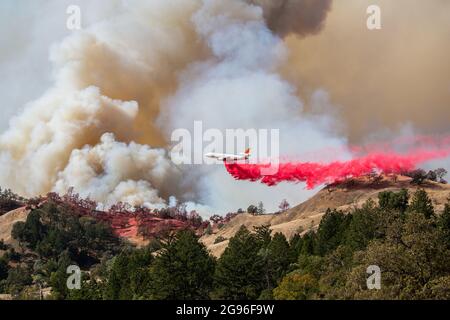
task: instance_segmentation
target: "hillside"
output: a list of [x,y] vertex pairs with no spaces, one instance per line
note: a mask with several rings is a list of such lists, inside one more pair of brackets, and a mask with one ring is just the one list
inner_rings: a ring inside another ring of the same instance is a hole
[[[328,208],[346,211],[354,207],[359,207],[369,199],[377,199],[378,194],[383,191],[398,191],[404,187],[412,193],[419,188],[425,189],[433,201],[433,205],[438,212],[442,210],[447,198],[450,197],[450,185],[427,181],[420,186],[412,185],[409,177],[399,176],[395,179],[385,176],[382,180],[374,181],[366,177],[339,183],[325,187],[314,196],[306,201],[282,213],[257,216],[246,213],[237,215],[228,222],[219,230],[213,228],[213,234],[201,236],[201,240],[215,256],[220,256],[228,244],[228,240],[237,232],[241,225],[245,225],[250,231],[255,226],[270,225],[273,232],[282,232],[288,239],[296,233],[301,233],[317,227],[322,217]],[[69,196],[53,199],[54,201],[69,204],[78,211],[80,215],[89,215],[110,224],[117,235],[138,246],[143,246],[149,243],[149,240],[157,236],[166,230],[179,230],[193,225],[185,219],[162,217],[154,214],[129,212],[110,213],[87,209],[82,200]],[[25,221],[30,210],[22,207],[0,216],[0,238],[7,244],[17,247],[17,243],[11,236],[11,231],[14,224],[19,221]],[[200,235],[205,227],[203,223],[195,228]],[[215,243],[219,237],[226,240]]]
[[[435,208],[439,213],[443,208],[447,198],[450,197],[450,185],[427,181],[419,187],[411,184],[411,178],[402,176],[394,178],[386,176],[383,179],[375,182],[365,177],[325,187],[314,196],[301,204],[290,209],[283,213],[277,214],[270,214],[259,216],[255,216],[247,213],[238,215],[220,229],[210,235],[205,235],[201,239],[214,256],[220,256],[228,245],[228,240],[237,232],[241,225],[245,225],[250,231],[255,226],[265,225],[269,224],[274,232],[282,232],[288,239],[298,232],[305,232],[312,228],[316,228],[328,208],[336,209],[346,211],[355,207],[359,207],[369,199],[377,199],[379,193],[383,191],[398,191],[403,188],[408,189],[412,194],[419,188],[426,190],[433,202]],[[219,236],[228,239],[218,243],[214,243]]]
[[[181,209],[173,208],[160,212],[147,212],[142,207],[130,212],[124,204],[119,204],[108,211],[99,211],[93,203],[71,194],[60,197],[52,194],[0,216],[0,236],[3,240],[0,249],[0,299],[136,299],[173,299],[177,298],[222,299],[233,297],[233,290],[243,290],[241,294],[252,299],[261,298],[291,299],[292,294],[299,294],[296,286],[303,286],[303,279],[311,279],[316,291],[306,292],[311,299],[325,299],[398,297],[448,299],[449,270],[450,208],[446,199],[450,196],[450,186],[427,181],[419,186],[427,192],[415,192],[418,188],[406,177],[379,177],[352,179],[326,187],[307,201],[282,213],[268,215],[230,214],[225,217],[212,216],[211,225],[192,214],[186,216]],[[374,293],[364,289],[366,266],[374,261],[383,269],[399,265],[385,274],[387,290]],[[82,291],[69,291],[66,285],[67,267],[74,264],[80,266],[85,277]],[[362,210],[354,210],[370,198],[376,199],[381,191],[394,191],[384,194],[380,205],[367,206]],[[236,236],[229,254],[221,255],[232,236]],[[271,236],[266,227],[252,233],[252,227],[269,224],[274,232]],[[175,281],[178,289],[194,290],[182,294],[170,291]],[[403,278],[404,267],[413,266],[413,274]],[[406,193],[397,191],[408,188],[411,200],[408,206]],[[156,240],[176,231],[165,241]],[[336,208],[341,211],[331,211],[323,217],[328,208]],[[248,283],[254,287],[254,292],[247,291]],[[292,240],[287,242],[285,237],[275,232],[281,232]],[[198,284],[186,286],[194,278]],[[182,275],[182,279],[172,277],[174,273]],[[14,226],[15,240],[10,236]],[[214,260],[209,253],[221,258]],[[199,234],[213,234],[199,238]],[[302,292],[297,298],[305,299]],[[306,232],[313,228],[318,232]],[[248,229],[239,229],[244,224]],[[291,237],[302,232],[302,236]]]
[[[12,238],[11,234],[14,224],[18,222],[26,222],[29,213],[33,210],[44,208],[48,203],[58,205],[66,211],[75,216],[82,217],[91,218],[99,222],[105,223],[111,227],[115,235],[128,241],[138,247],[142,247],[148,244],[151,240],[171,232],[184,229],[191,229],[196,230],[197,234],[201,235],[208,224],[195,212],[188,213],[177,207],[160,210],[151,210],[144,208],[135,208],[134,210],[126,204],[119,203],[108,210],[103,211],[97,210],[97,203],[87,199],[82,199],[76,194],[69,192],[68,194],[61,196],[50,192],[46,197],[41,197],[37,200],[32,200],[23,206],[0,215],[0,239],[6,244],[18,248],[18,244],[16,240]],[[9,204],[10,196],[4,203]]]
[[0,217],[0,237],[6,244],[16,246],[17,241],[12,238],[11,233],[14,224],[21,221],[24,222],[28,216],[29,210],[23,207],[11,211],[1,216]]

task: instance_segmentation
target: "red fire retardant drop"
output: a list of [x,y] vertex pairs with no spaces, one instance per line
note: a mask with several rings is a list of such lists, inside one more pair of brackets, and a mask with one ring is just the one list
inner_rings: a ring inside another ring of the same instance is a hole
[[417,150],[408,154],[384,153],[370,153],[365,156],[346,161],[338,161],[329,163],[299,162],[292,162],[280,163],[277,173],[270,175],[263,175],[260,170],[268,165],[266,164],[236,163],[231,163],[225,162],[226,169],[235,179],[239,180],[258,181],[269,186],[273,186],[285,181],[294,183],[305,182],[308,190],[324,183],[331,183],[353,177],[359,177],[370,173],[375,170],[387,174],[391,173],[398,174],[416,169],[418,165],[424,162],[440,158],[444,158],[450,155],[450,150],[439,150],[435,151],[423,150]]

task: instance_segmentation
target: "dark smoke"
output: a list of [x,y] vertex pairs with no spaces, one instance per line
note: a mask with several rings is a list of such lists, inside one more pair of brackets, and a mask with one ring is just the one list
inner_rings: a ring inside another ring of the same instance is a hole
[[294,33],[300,36],[304,36],[317,33],[321,30],[328,13],[331,8],[332,0],[248,0],[248,2],[262,7],[267,24],[272,30],[282,36]]

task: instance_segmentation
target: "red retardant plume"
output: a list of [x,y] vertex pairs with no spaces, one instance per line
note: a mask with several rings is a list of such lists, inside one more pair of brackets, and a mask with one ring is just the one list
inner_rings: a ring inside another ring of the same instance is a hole
[[319,185],[326,183],[331,183],[344,180],[351,177],[359,177],[369,174],[375,170],[376,171],[387,174],[399,174],[416,169],[418,165],[424,162],[440,158],[444,158],[450,155],[450,150],[439,150],[435,151],[423,150],[417,150],[408,154],[388,153],[370,153],[361,157],[346,161],[339,161],[328,163],[304,162],[284,162],[279,164],[278,171],[272,175],[264,175],[260,172],[268,164],[234,163],[225,162],[226,169],[235,179],[239,180],[258,181],[269,186],[274,186],[281,182],[291,182],[295,183],[304,182],[309,190]]

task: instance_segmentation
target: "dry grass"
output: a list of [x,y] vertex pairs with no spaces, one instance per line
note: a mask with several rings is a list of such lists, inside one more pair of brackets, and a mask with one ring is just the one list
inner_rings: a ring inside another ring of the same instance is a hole
[[[419,187],[410,184],[411,179],[407,177],[399,176],[396,181],[389,177],[384,177],[384,179],[376,183],[373,182],[367,178],[354,179],[352,184],[345,183],[327,187],[318,192],[315,196],[295,207],[283,213],[275,215],[254,216],[249,214],[241,214],[234,218],[221,229],[211,235],[205,235],[201,239],[208,248],[212,254],[218,257],[222,254],[228,244],[228,240],[215,244],[215,239],[220,236],[229,239],[238,231],[241,225],[246,226],[250,231],[254,227],[269,223],[273,232],[281,232],[288,238],[292,237],[297,232],[303,233],[316,228],[325,212],[329,208],[348,211],[356,207],[360,207],[369,199],[377,199],[379,193],[383,191],[398,191],[404,188],[408,189],[412,195]],[[433,202],[434,207],[438,212],[443,210],[445,204],[450,195],[450,186],[432,182],[428,182],[420,187],[426,190]]]
[[24,207],[22,207],[9,212],[1,216],[0,217],[0,238],[7,244],[11,245],[17,249],[18,245],[17,241],[12,238],[11,233],[13,226],[16,222],[22,221],[22,222],[26,221],[29,211]]

